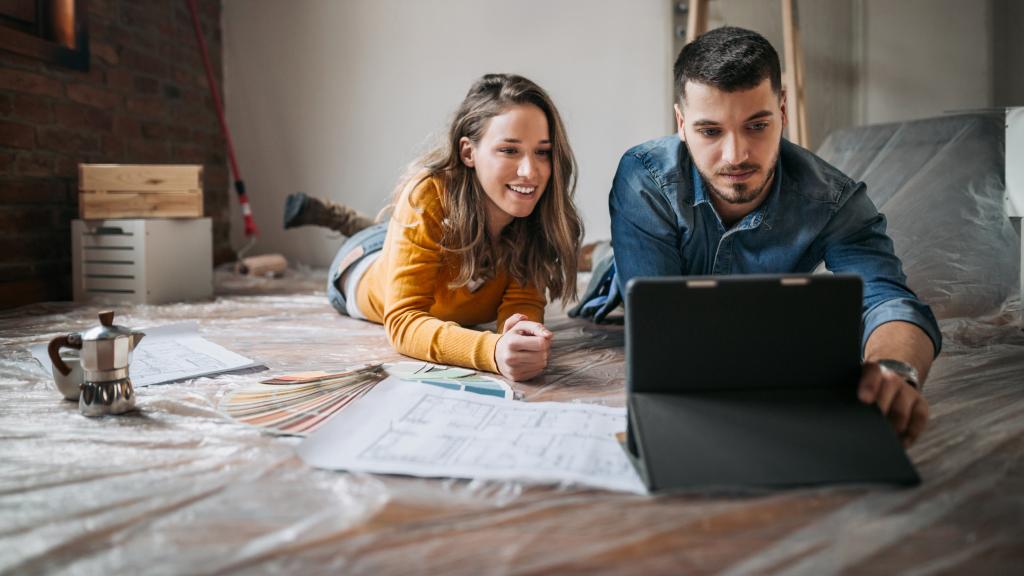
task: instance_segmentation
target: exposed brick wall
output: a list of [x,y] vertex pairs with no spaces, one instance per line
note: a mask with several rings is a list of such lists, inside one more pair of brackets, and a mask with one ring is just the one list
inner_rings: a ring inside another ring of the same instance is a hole
[[[89,0],[87,17],[91,59],[89,72],[76,71],[0,50],[0,309],[32,302],[71,299],[70,221],[77,217],[77,164],[84,162],[123,163],[203,163],[205,215],[214,221],[214,261],[219,263],[234,258],[229,243],[229,180],[226,152],[186,3],[182,0]],[[198,0],[200,18],[219,85],[222,81],[220,0]]]

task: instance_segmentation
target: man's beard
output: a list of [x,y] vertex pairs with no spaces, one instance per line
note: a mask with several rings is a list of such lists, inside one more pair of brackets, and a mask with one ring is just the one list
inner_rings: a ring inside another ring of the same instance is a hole
[[[756,188],[752,188],[748,182],[734,183],[724,190],[714,186],[706,173],[698,167],[698,172],[706,189],[715,197],[725,203],[736,205],[746,204],[760,197],[767,187],[773,180],[778,158],[778,151],[770,164],[771,168],[761,184]],[[720,168],[716,173],[740,173],[751,170],[761,171],[761,166],[754,164],[742,163],[737,165]]]

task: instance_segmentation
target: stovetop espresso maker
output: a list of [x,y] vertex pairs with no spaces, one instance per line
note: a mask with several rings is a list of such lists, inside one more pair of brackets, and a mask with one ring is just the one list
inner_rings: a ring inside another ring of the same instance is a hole
[[135,408],[135,395],[129,375],[129,367],[132,353],[145,333],[113,324],[114,311],[99,312],[100,325],[81,333],[73,333],[54,338],[49,344],[48,353],[55,369],[66,376],[72,371],[59,355],[59,349],[67,347],[81,350],[80,357],[83,373],[79,406],[81,413],[87,416],[99,416],[107,414],[118,414],[130,411]]

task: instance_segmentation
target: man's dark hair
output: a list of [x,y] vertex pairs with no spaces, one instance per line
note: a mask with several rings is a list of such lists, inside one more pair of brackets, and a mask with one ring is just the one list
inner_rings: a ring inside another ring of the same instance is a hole
[[683,47],[674,65],[674,77],[677,96],[681,103],[685,98],[685,85],[688,81],[704,84],[725,92],[734,92],[753,88],[769,77],[773,92],[778,96],[781,91],[781,68],[777,52],[765,38],[756,32],[736,27],[725,26],[706,32]]

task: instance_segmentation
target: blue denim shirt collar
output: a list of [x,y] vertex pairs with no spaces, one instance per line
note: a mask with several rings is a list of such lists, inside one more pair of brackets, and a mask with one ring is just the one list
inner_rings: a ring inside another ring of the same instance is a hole
[[[767,229],[772,230],[770,216],[776,213],[782,186],[783,174],[781,154],[776,163],[775,174],[768,198],[756,209],[747,215],[731,229],[740,230],[755,229],[763,223]],[[690,162],[691,174],[693,184],[694,206],[706,203],[718,219],[719,223],[722,224],[721,218],[717,213],[703,185],[703,180],[695,164]]]

